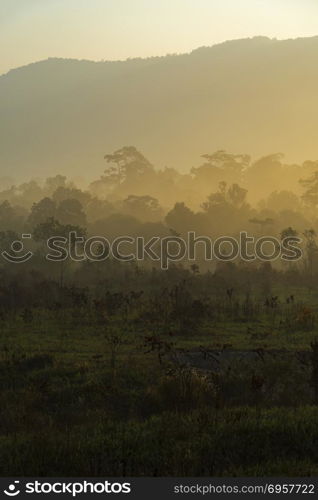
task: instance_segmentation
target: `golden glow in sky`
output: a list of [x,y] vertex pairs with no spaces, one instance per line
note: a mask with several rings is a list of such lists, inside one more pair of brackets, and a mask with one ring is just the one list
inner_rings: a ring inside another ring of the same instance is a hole
[[0,61],[0,74],[12,68],[50,57],[59,57],[98,60],[104,59],[109,60],[187,52],[204,45],[209,46],[226,40],[261,35],[283,39],[318,35],[318,0],[0,0],[0,46],[2,50]]

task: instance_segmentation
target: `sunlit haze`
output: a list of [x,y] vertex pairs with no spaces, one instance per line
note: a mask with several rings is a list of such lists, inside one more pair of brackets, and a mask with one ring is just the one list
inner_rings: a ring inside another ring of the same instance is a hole
[[227,40],[262,35],[282,39],[317,35],[318,3],[314,0],[142,0],[0,0],[0,45],[2,49],[0,64],[0,74],[13,68],[50,57],[56,57],[99,60],[112,60],[187,52],[199,46],[207,46]]

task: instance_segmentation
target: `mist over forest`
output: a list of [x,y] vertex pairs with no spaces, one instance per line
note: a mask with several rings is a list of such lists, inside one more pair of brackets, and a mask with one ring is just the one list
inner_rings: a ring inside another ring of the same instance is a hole
[[318,202],[318,161],[307,160],[302,164],[287,164],[282,154],[273,154],[254,161],[246,154],[231,154],[221,150],[202,156],[197,165],[187,172],[182,173],[172,168],[156,169],[148,159],[133,146],[126,146],[105,156],[104,170],[100,176],[85,187],[81,188],[68,178],[60,173],[41,181],[33,180],[8,187],[0,192],[0,230],[31,231],[51,217],[63,224],[73,224],[87,229],[90,234],[105,234],[111,237],[127,234],[150,233],[162,235],[173,231],[182,235],[191,230],[203,235],[220,236],[245,230],[255,234],[267,232],[278,235],[287,227],[293,227],[295,231],[301,233],[306,229],[318,229],[316,210]]

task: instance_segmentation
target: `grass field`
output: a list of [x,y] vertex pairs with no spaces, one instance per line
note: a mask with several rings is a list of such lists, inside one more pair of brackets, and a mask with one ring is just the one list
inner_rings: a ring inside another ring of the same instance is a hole
[[[0,469],[2,475],[66,475],[158,476],[251,475],[265,476],[276,475],[314,475],[318,473],[318,408],[315,404],[317,365],[311,344],[317,337],[317,294],[302,290],[294,290],[294,303],[288,303],[281,298],[276,306],[266,305],[263,300],[241,297],[234,301],[216,300],[211,305],[211,315],[187,325],[178,317],[166,325],[165,320],[155,321],[145,319],[143,307],[107,319],[92,307],[76,307],[51,310],[43,308],[29,308],[3,315],[0,323],[1,339],[0,379],[1,389],[0,447],[1,458]],[[200,351],[279,351],[279,357],[266,357],[244,363],[239,357],[217,369],[204,370],[177,361],[179,352]],[[296,358],[297,353],[309,352],[305,359]]]

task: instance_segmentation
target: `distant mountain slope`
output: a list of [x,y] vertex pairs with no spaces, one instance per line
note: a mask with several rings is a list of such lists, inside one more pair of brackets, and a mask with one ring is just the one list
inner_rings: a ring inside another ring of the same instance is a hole
[[136,145],[157,167],[172,166],[184,170],[200,162],[199,155],[219,149],[258,155],[284,151],[291,160],[318,159],[318,37],[283,41],[258,38],[228,42],[208,48],[201,48],[189,54],[146,59],[136,59],[123,62],[96,62],[57,59],[51,59],[14,70],[0,77],[0,174],[24,178],[61,172],[74,176],[96,177],[104,170],[103,155],[125,145]]

